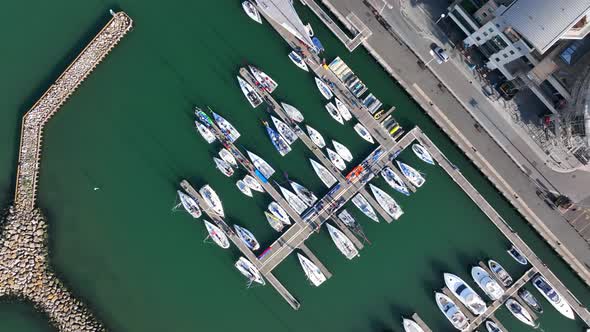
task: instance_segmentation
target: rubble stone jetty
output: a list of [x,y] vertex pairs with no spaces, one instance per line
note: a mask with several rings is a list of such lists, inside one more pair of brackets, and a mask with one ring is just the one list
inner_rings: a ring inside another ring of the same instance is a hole
[[14,205],[9,208],[0,225],[0,296],[9,296],[31,301],[40,310],[46,313],[53,324],[61,331],[105,331],[104,327],[90,312],[83,303],[74,297],[52,271],[49,265],[47,241],[47,224],[39,208],[36,207],[36,196],[41,150],[41,145],[44,125],[92,71],[130,30],[134,22],[125,12],[111,12],[112,17],[109,21],[24,116],[22,123]]

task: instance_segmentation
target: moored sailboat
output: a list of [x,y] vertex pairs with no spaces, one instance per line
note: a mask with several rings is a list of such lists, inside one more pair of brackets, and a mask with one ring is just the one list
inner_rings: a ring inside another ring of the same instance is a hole
[[219,154],[220,158],[231,166],[235,168],[239,167],[238,166],[237,160],[235,158],[231,153],[230,151],[225,148],[222,148],[219,152]]
[[316,84],[318,89],[324,97],[325,99],[329,100],[333,97],[333,93],[330,88],[324,81],[317,77],[314,77],[315,81]]
[[281,105],[283,109],[284,109],[286,113],[292,120],[300,123],[304,120],[304,116],[303,115],[298,109],[293,106],[289,104],[285,103],[282,102]]
[[273,214],[269,212],[265,211],[264,212],[265,216],[267,221],[272,228],[278,232],[280,232],[283,230],[284,226],[284,225],[279,218],[278,218]]
[[358,123],[354,125],[354,129],[361,138],[372,144],[374,144],[375,143],[373,138],[366,128],[360,123]]
[[390,216],[396,220],[403,214],[403,210],[401,208],[393,198],[388,194],[373,184],[369,184],[371,190],[376,200],[380,205]]
[[199,193],[203,198],[206,204],[216,213],[223,218],[225,217],[223,207],[221,201],[216,193],[209,185],[206,185],[199,189]]
[[282,223],[286,225],[291,225],[291,222],[287,213],[277,202],[273,201],[268,206],[268,210],[275,216],[280,219]]
[[212,131],[206,126],[202,123],[196,120],[195,125],[197,129],[200,134],[205,140],[209,144],[213,143],[216,139],[216,137]]
[[211,112],[216,123],[226,138],[232,142],[232,143],[236,141],[241,135],[230,122],[218,114],[211,110]]
[[269,93],[272,93],[278,86],[278,84],[268,75],[264,72],[257,68],[251,65],[247,66],[255,79],[257,84]]
[[303,70],[307,72],[309,71],[307,64],[306,64],[301,56],[295,51],[291,51],[288,56],[291,61],[298,67]]
[[257,268],[248,260],[244,257],[240,257],[236,263],[235,262],[235,266],[248,280],[250,284],[254,282],[265,286],[265,281]]
[[334,151],[329,148],[325,149],[327,150],[328,157],[334,166],[338,169],[342,171],[346,170],[346,165],[344,161],[340,155]]
[[344,145],[334,140],[332,140],[333,145],[336,151],[346,162],[350,162],[353,160],[353,156],[349,149]]
[[224,249],[225,249],[229,248],[230,244],[226,234],[217,226],[213,224],[207,220],[203,220],[207,231],[209,235],[208,236],[220,247]]
[[297,252],[297,256],[307,278],[313,285],[317,287],[321,285],[322,283],[326,281],[326,277],[321,271],[313,262],[303,255]]
[[275,148],[279,153],[282,157],[289,153],[292,149],[282,136],[281,136],[273,129],[269,126],[267,122],[263,122],[264,125],[266,129],[268,135],[272,143]]
[[309,160],[310,160],[312,167],[322,182],[329,188],[333,186],[337,181],[337,179],[322,165],[314,160],[310,158]]
[[292,188],[297,195],[306,205],[311,206],[316,202],[318,198],[311,191],[305,187],[296,182],[292,181],[289,181]]
[[193,218],[197,218],[201,217],[202,213],[202,212],[198,205],[196,201],[193,197],[186,193],[181,190],[177,190],[177,194],[179,195],[179,198],[183,207]]
[[339,98],[335,98],[335,103],[338,110],[344,120],[344,121],[348,121],[352,119],[352,114],[351,114],[349,109]]
[[228,163],[223,160],[216,157],[213,158],[217,169],[223,174],[228,177],[230,177],[234,174],[234,170],[233,169]]
[[247,0],[242,2],[242,5],[243,9],[250,18],[256,22],[260,24],[262,24],[262,22],[260,14],[251,1]]
[[320,148],[324,148],[326,145],[325,141],[321,134],[316,130],[308,125],[306,125],[306,128],[311,140],[314,144]]
[[258,107],[263,102],[262,98],[258,92],[247,82],[239,76],[237,76],[237,78],[240,88],[244,95],[247,99],[251,106],[254,108]]
[[234,228],[238,236],[247,247],[254,251],[259,249],[260,247],[259,243],[251,232],[245,228],[234,224]]
[[363,194],[357,193],[352,199],[353,204],[360,210],[368,217],[376,222],[379,222],[379,220],[376,213],[369,203],[362,195]]
[[264,192],[264,188],[263,187],[254,177],[250,175],[246,175],[243,180],[246,185],[251,189],[255,191],[262,192]]
[[287,189],[279,185],[280,190],[288,204],[299,214],[301,214],[306,210],[308,206],[294,193]]
[[409,196],[410,193],[406,185],[403,181],[391,168],[386,166],[383,169],[380,173],[381,175],[388,184],[395,190],[407,196]]
[[325,106],[326,109],[331,117],[341,124],[344,124],[343,118],[337,109],[332,102],[328,102]]
[[263,159],[261,157],[250,151],[246,150],[247,153],[249,157],[254,165],[263,176],[267,179],[271,177],[275,172],[274,168],[273,168]]
[[346,258],[351,259],[358,255],[358,251],[354,245],[346,235],[340,231],[340,230],[333,226],[328,223],[326,223],[329,233],[333,241],[337,247]]
[[417,170],[410,166],[402,162],[396,160],[398,167],[402,173],[408,180],[411,183],[416,187],[418,188],[422,186],[425,182],[424,178]]
[[275,117],[271,115],[271,119],[276,128],[279,133],[285,140],[289,145],[294,143],[298,138],[298,137],[295,133],[286,123]]
[[241,192],[245,195],[250,197],[254,197],[253,196],[251,189],[247,186],[243,180],[238,180],[236,183],[236,185]]
[[416,156],[422,160],[423,161],[430,164],[434,165],[435,163],[432,157],[426,148],[425,148],[421,145],[417,143],[416,143],[412,145],[412,149]]

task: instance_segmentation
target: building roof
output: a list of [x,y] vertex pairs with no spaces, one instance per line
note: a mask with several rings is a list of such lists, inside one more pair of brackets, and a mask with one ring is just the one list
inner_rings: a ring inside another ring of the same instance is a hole
[[501,19],[506,26],[510,26],[520,34],[542,54],[546,51],[590,10],[590,0],[515,0],[501,15]]
[[299,39],[311,47],[315,47],[305,27],[294,8],[291,0],[256,0],[256,3],[260,9],[263,12]]

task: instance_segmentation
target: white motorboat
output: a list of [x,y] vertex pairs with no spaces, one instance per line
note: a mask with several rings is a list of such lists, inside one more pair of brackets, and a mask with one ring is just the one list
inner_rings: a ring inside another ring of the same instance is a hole
[[312,28],[311,24],[308,23],[304,26],[305,28],[308,33],[309,37],[313,37],[314,36],[314,32]]
[[458,306],[447,296],[441,293],[437,292],[435,294],[435,299],[438,306],[441,311],[453,326],[457,329],[461,331],[466,331],[470,323],[464,313],[462,313]]
[[314,144],[320,148],[324,148],[326,145],[324,139],[320,133],[316,130],[308,125],[306,125],[306,128],[311,140]]
[[250,151],[246,150],[247,153],[252,162],[258,171],[267,179],[271,177],[275,172],[274,168],[273,168],[263,159],[259,156]]
[[247,82],[243,79],[237,75],[237,79],[242,92],[247,99],[251,106],[254,108],[258,107],[263,102],[262,98],[258,92]]
[[528,261],[524,255],[523,255],[513,244],[511,248],[507,250],[507,253],[513,258],[520,264],[523,265],[527,265],[528,263]]
[[263,123],[266,129],[268,135],[273,145],[277,151],[281,156],[285,156],[287,154],[292,150],[290,146],[284,138],[273,129],[271,128],[267,122],[263,121]]
[[219,152],[219,154],[220,158],[231,166],[235,168],[239,167],[237,161],[231,152],[224,147]]
[[296,182],[290,180],[290,184],[292,188],[297,195],[306,205],[311,206],[315,203],[318,199],[310,190]]
[[435,163],[432,157],[426,148],[425,148],[421,145],[417,143],[416,143],[412,145],[412,149],[416,156],[422,160],[423,161],[430,164],[434,165]]
[[334,151],[329,148],[326,148],[328,156],[328,157],[335,167],[340,170],[343,171],[346,169],[346,165],[344,161],[340,155]]
[[262,24],[262,22],[260,14],[251,1],[247,0],[242,2],[242,5],[243,9],[250,18],[256,22],[260,24]]
[[401,208],[393,198],[388,194],[373,184],[369,184],[371,190],[376,200],[380,205],[390,216],[396,220],[403,214],[403,210]]
[[354,125],[354,129],[361,138],[362,138],[373,145],[375,143],[373,138],[368,131],[361,123],[358,123]]
[[197,203],[195,199],[191,196],[180,190],[177,190],[177,194],[179,195],[180,200],[183,207],[193,218],[197,218],[201,217],[202,213],[202,212]]
[[305,211],[308,207],[297,195],[286,188],[283,187],[279,185],[281,192],[290,206],[300,215]]
[[243,180],[238,180],[236,183],[236,185],[241,192],[245,195],[250,197],[254,197],[253,196],[251,189],[247,186]]
[[291,61],[298,67],[303,70],[307,72],[309,71],[307,64],[306,64],[301,56],[295,51],[291,51],[288,56]]
[[329,188],[333,186],[337,181],[337,179],[322,165],[314,160],[310,158],[309,160],[310,160],[312,167],[322,182]]
[[444,279],[446,285],[450,290],[471,312],[476,315],[481,315],[487,309],[487,305],[485,303],[477,293],[465,282],[457,276],[449,273],[444,273]]
[[395,190],[407,196],[409,196],[410,193],[406,185],[401,178],[401,177],[396,174],[391,168],[386,166],[380,173],[381,175],[388,184]]
[[540,303],[537,299],[531,292],[524,288],[522,288],[517,291],[518,296],[534,311],[540,314],[543,313],[543,309]]
[[299,253],[297,253],[298,258],[301,265],[308,279],[313,285],[317,287],[321,285],[326,279],[325,275],[321,271],[313,262],[306,257]]
[[405,332],[424,332],[424,330],[413,320],[407,318],[403,318],[402,322],[404,329]]
[[268,206],[268,210],[274,215],[281,220],[282,223],[286,225],[291,225],[291,222],[287,213],[277,202],[273,201]]
[[228,177],[231,177],[234,173],[234,171],[230,164],[229,164],[223,160],[216,157],[213,158],[217,169],[223,174]]
[[509,311],[513,314],[513,316],[519,320],[523,323],[532,327],[536,327],[537,325],[534,320],[532,316],[527,309],[523,307],[520,303],[515,300],[511,298],[506,301],[505,305]]
[[224,249],[225,249],[229,248],[230,244],[226,234],[218,227],[207,220],[203,220],[207,231],[209,235],[210,238],[219,246]]
[[513,283],[513,279],[512,278],[508,273],[497,261],[493,260],[489,260],[488,262],[488,266],[491,272],[493,273],[497,280],[501,282],[503,286],[508,287]]
[[195,120],[195,125],[197,129],[200,134],[205,140],[206,142],[210,144],[214,142],[216,140],[216,136],[214,134],[209,128],[199,121]]
[[504,330],[500,329],[496,323],[492,321],[488,320],[485,323],[486,328],[488,332],[505,332]]
[[264,72],[257,68],[251,65],[247,66],[254,77],[258,85],[269,93],[272,93],[278,86],[278,84],[268,75]]
[[259,249],[260,247],[259,243],[251,232],[245,228],[234,224],[234,228],[238,236],[247,247],[254,251]]
[[333,241],[337,247],[346,258],[351,259],[358,255],[358,251],[354,245],[346,235],[340,231],[340,230],[333,226],[328,223],[326,223],[329,233]]
[[338,110],[344,121],[348,121],[352,119],[352,114],[351,114],[349,109],[340,99],[336,98],[335,99],[335,103]]
[[471,271],[472,278],[475,282],[485,293],[490,299],[495,301],[499,299],[503,296],[505,292],[498,282],[494,279],[482,268],[478,266],[474,266]]
[[221,217],[225,217],[223,207],[221,201],[216,193],[209,185],[204,185],[199,191],[199,193],[203,198],[206,204],[216,213]]
[[350,162],[353,160],[353,156],[348,148],[344,145],[334,140],[332,140],[333,145],[336,151],[346,162]]
[[561,314],[570,319],[575,319],[574,313],[570,305],[567,301],[542,275],[538,275],[534,277],[532,282],[534,286],[549,302],[554,308],[558,310]]
[[284,109],[286,113],[292,120],[300,123],[304,120],[304,116],[303,115],[298,109],[291,105],[286,103],[281,103],[282,108]]
[[318,88],[322,95],[325,99],[329,100],[333,97],[333,93],[330,88],[324,81],[317,77],[315,77],[315,82]]
[[416,187],[418,188],[422,186],[425,182],[425,180],[423,176],[415,169],[408,165],[402,162],[396,160],[398,167],[402,173],[408,180],[411,183]]
[[256,267],[248,260],[244,257],[240,257],[236,263],[235,262],[235,267],[247,278],[250,284],[254,282],[265,286],[265,281],[264,279]]
[[255,191],[262,192],[264,192],[264,188],[263,187],[254,177],[250,175],[246,175],[243,180],[246,185],[251,189]]
[[275,117],[271,115],[271,119],[276,128],[279,133],[285,140],[288,144],[293,144],[298,138],[298,137],[295,133],[286,123]]
[[359,193],[352,198],[352,200],[353,204],[358,208],[368,217],[376,222],[379,222],[377,215],[374,210],[370,205],[368,201]]
[[331,117],[341,124],[344,124],[343,118],[342,117],[338,110],[334,105],[332,102],[328,102],[325,106],[326,109]]
[[264,212],[265,216],[267,221],[272,228],[278,232],[280,232],[283,230],[284,226],[284,225],[279,218],[278,218],[273,214],[269,212],[265,211]]
[[214,119],[221,131],[226,137],[229,140],[233,143],[234,142],[242,135],[235,129],[235,127],[224,118],[218,114],[212,111],[211,112],[212,114]]

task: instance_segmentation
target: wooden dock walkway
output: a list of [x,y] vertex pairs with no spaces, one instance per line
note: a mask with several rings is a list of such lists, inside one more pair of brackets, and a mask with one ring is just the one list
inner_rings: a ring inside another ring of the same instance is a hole
[[411,318],[425,331],[423,332],[432,332],[432,331],[421,318],[417,313],[414,313]]

